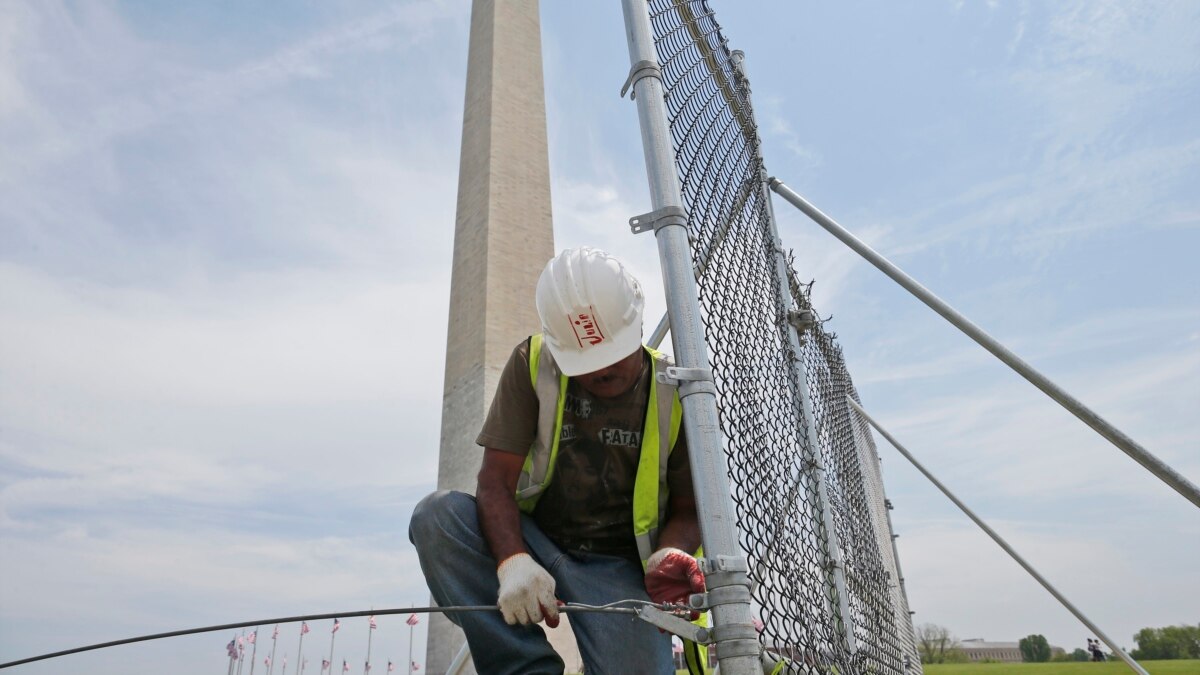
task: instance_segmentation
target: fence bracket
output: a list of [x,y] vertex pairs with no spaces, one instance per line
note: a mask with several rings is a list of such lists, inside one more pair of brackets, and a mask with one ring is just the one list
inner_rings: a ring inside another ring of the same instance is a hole
[[676,225],[686,227],[687,215],[686,211],[680,206],[667,206],[657,210],[630,218],[629,223],[632,234],[638,234],[653,229],[656,233],[660,228]]
[[620,94],[621,98],[624,98],[627,92],[632,92],[630,98],[636,100],[636,93],[635,88],[638,81],[645,77],[653,77],[658,78],[661,82],[661,69],[656,61],[648,60],[642,60],[635,63],[631,68],[627,78],[622,87]]
[[665,372],[657,374],[656,378],[659,383],[678,387],[680,398],[682,399],[695,394],[706,393],[716,396],[716,391],[711,368],[706,367],[690,368],[670,366],[665,369]]

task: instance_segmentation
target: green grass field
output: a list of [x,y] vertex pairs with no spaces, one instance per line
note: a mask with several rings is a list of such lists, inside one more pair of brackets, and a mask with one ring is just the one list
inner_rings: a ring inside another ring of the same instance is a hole
[[[1120,660],[1101,663],[1082,662],[1066,663],[971,664],[932,664],[924,666],[924,672],[928,675],[1107,675],[1128,674],[1134,672]],[[1139,663],[1152,675],[1200,675],[1200,660],[1168,660],[1164,661],[1143,661]]]
[[[1052,663],[943,664],[933,664],[924,666],[924,672],[929,675],[1126,675],[1133,672],[1122,662],[1118,660],[1102,663],[1080,662]],[[1200,675],[1200,660],[1169,660],[1165,661],[1144,661],[1138,662],[1152,675]],[[686,670],[678,670],[676,675],[688,675]]]

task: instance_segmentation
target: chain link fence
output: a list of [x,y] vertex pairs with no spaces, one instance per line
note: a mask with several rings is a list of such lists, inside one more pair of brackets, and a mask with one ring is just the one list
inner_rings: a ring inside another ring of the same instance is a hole
[[670,127],[684,202],[710,357],[713,368],[741,544],[751,565],[754,602],[763,622],[761,641],[766,649],[786,658],[789,673],[904,673],[920,671],[907,604],[899,578],[876,449],[867,429],[850,412],[845,396],[857,397],[835,336],[826,330],[809,304],[809,288],[795,282],[790,260],[782,260],[767,189],[748,85],[740,70],[740,53],[730,51],[707,0],[649,0],[648,5],[664,85]]

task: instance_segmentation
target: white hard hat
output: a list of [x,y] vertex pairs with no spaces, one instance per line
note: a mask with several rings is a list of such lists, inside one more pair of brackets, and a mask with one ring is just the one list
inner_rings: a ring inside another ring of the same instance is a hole
[[610,366],[641,348],[644,297],[640,284],[616,258],[603,251],[588,246],[565,250],[549,261],[539,277],[536,290],[536,304],[546,343],[563,374],[574,377]]

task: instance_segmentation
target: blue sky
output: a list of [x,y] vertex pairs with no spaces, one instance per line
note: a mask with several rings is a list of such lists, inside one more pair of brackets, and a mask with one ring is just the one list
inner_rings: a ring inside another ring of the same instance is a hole
[[[0,510],[0,660],[160,630],[290,614],[426,604],[427,595],[405,532],[411,506],[434,485],[468,18],[466,2],[196,3],[12,0],[0,8]],[[745,50],[769,169],[1175,468],[1200,483],[1200,271],[1200,7],[1193,2],[713,3],[733,47]],[[1129,647],[1138,628],[1196,621],[1200,522],[1195,509],[780,200],[780,231],[843,345],[866,408],[1109,633]],[[629,67],[618,3],[542,3],[556,247],[599,244],[626,258],[650,290],[648,323],[663,312],[653,240],[627,234],[626,219],[649,209],[635,108],[616,95]],[[915,620],[944,624],[960,637],[1010,641],[1034,632],[1071,649],[1090,635],[883,442],[879,444]],[[223,667],[224,633],[69,658],[20,672],[150,672],[207,673]],[[408,633],[400,618],[382,618],[372,649],[375,665],[407,658]],[[335,661],[365,657],[365,619],[339,631]],[[328,626],[315,626],[304,647],[314,661],[327,652]],[[296,627],[283,627],[279,647],[295,667]],[[423,664],[424,623],[414,657]]]

